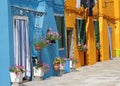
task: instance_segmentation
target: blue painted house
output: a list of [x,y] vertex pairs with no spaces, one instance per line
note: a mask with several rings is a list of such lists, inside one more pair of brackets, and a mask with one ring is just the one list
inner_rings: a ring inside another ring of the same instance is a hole
[[54,44],[50,45],[49,45],[45,48],[43,48],[40,52],[40,61],[47,63],[50,67],[50,71],[45,74],[44,77],[45,78],[49,77],[54,75],[53,65],[53,61],[56,56],[61,56],[66,55],[65,42],[65,38],[64,19],[64,4],[63,0],[3,0],[5,1],[0,1],[0,10],[2,10],[0,18],[1,19],[0,30],[0,45],[1,43],[0,50],[1,57],[0,68],[1,70],[0,77],[4,77],[5,78],[0,78],[0,86],[9,86],[11,85],[10,80],[9,70],[9,66],[12,66],[16,64],[18,65],[19,64],[25,66],[25,69],[29,71],[24,75],[24,76],[31,79],[32,73],[31,74],[33,62],[32,63],[33,58],[39,57],[38,56],[38,51],[35,50],[34,45],[34,38],[41,37],[46,37],[46,33],[48,28],[52,28],[52,30],[56,32],[58,31],[62,36],[62,38]]

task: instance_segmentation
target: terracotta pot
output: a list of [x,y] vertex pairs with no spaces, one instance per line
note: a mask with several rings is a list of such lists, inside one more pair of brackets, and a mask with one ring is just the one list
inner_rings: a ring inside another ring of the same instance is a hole
[[38,51],[42,50],[41,49],[41,47],[39,46],[35,46],[35,49]]
[[60,69],[60,64],[54,64],[54,70],[56,71]]
[[96,62],[100,61],[100,52],[97,48],[96,51]]
[[85,65],[84,61],[85,63],[84,59],[85,61],[84,56],[84,51],[80,51],[79,54],[79,60],[81,61],[79,61],[82,67],[83,66]]

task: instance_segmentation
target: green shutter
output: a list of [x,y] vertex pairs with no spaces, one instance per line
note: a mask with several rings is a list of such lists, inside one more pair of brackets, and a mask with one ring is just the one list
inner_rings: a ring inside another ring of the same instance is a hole
[[98,21],[94,21],[95,32],[96,42],[97,43],[99,43],[100,39],[99,41],[99,22]]
[[78,24],[80,24],[78,19],[76,19],[76,36],[77,40],[76,40],[78,44],[80,40],[80,34],[79,27],[80,25]]
[[65,35],[64,30],[64,17],[62,16],[55,16],[55,18],[57,26],[58,31],[61,36],[61,39],[59,41],[59,48],[63,48],[64,46],[65,37],[64,33]]
[[86,24],[85,20],[80,20],[79,24],[80,22],[79,26],[80,24],[79,28],[80,34],[80,43],[85,44],[86,42],[86,30],[85,26],[86,28]]

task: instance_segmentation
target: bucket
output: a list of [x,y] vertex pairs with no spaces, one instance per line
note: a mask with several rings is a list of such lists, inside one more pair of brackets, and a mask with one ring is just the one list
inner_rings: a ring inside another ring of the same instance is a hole
[[120,57],[120,49],[116,49],[116,57]]

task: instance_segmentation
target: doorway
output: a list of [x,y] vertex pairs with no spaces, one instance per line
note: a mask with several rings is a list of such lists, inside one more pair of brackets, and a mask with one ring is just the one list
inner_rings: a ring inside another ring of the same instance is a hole
[[69,58],[73,58],[74,56],[74,39],[73,35],[74,37],[73,30],[72,29],[68,29],[67,32],[67,57]]
[[112,54],[112,27],[108,25],[108,33],[109,45],[109,49],[110,59],[112,60],[113,59]]
[[13,27],[14,31],[13,29],[14,33],[14,64],[18,66],[18,65],[23,66],[25,70],[27,70],[27,72],[25,72],[23,76],[24,78],[29,77],[31,76],[31,72],[29,71],[31,71],[30,67],[31,69],[30,62],[31,62],[30,57],[30,53],[29,38],[29,34],[28,21],[28,17],[15,16],[14,19],[13,23],[14,25],[14,29]]

